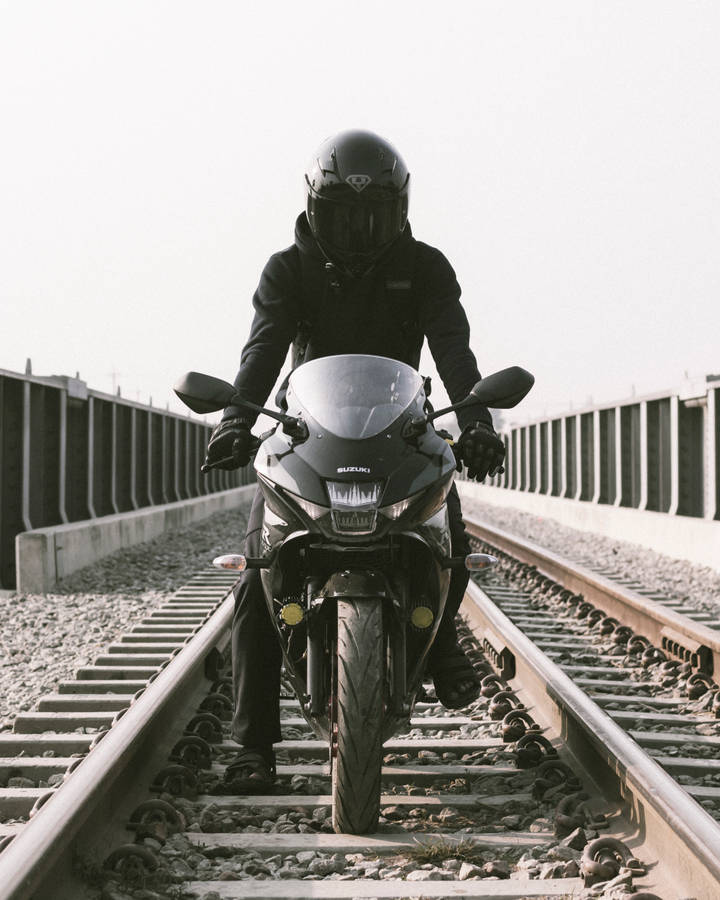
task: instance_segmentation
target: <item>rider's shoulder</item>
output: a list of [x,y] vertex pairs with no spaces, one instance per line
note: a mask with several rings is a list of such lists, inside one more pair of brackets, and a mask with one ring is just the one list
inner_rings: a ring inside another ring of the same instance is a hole
[[416,246],[416,254],[419,265],[427,271],[442,276],[448,276],[455,277],[455,273],[451,264],[443,252],[436,247],[425,242],[414,239]]
[[298,250],[295,244],[272,254],[267,261],[263,270],[265,275],[276,278],[285,275],[294,277],[298,270]]

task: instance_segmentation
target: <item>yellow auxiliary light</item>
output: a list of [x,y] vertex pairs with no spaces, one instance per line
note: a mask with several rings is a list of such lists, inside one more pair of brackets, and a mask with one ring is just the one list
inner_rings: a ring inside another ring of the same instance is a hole
[[280,617],[285,624],[290,626],[294,626],[300,623],[304,618],[304,611],[302,606],[296,602],[291,602],[284,605],[280,612]]
[[247,561],[245,555],[235,554],[229,554],[218,557],[213,560],[213,566],[222,569],[230,569],[240,571],[244,571],[247,567]]
[[421,629],[426,629],[434,622],[434,615],[432,610],[425,606],[418,606],[412,610],[411,617],[411,622],[414,627]]

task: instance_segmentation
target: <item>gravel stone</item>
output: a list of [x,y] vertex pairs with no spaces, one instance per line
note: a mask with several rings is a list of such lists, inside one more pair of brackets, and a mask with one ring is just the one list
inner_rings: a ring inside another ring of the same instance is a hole
[[35,788],[36,786],[35,782],[30,779],[20,776],[9,778],[7,784],[8,788],[22,789],[31,788]]
[[639,545],[581,531],[562,525],[554,520],[512,509],[465,498],[463,502],[463,511],[468,515],[529,539],[570,559],[614,570],[619,577],[645,584],[649,589],[665,595],[680,598],[699,609],[716,612],[720,610],[720,571],[663,555]]
[[467,880],[470,878],[481,877],[485,874],[482,868],[476,865],[467,862],[463,862],[459,870],[458,877],[459,880]]
[[588,842],[588,840],[584,830],[580,827],[579,827],[566,837],[559,842],[559,846],[571,848],[577,850],[582,850]]
[[331,859],[313,859],[308,866],[308,873],[315,875],[327,876],[334,873],[338,874],[342,874],[345,869],[344,861],[340,861]]
[[501,878],[509,878],[511,873],[510,866],[503,860],[493,860],[484,864],[482,868],[484,872],[487,876]]
[[213,557],[236,548],[244,536],[250,500],[236,510],[221,512],[184,528],[174,530],[150,542],[123,550],[69,576],[52,593],[41,595],[19,594],[0,595],[0,619],[13,624],[0,633],[0,732],[11,730],[14,716],[20,711],[31,709],[42,695],[51,692],[58,681],[74,678],[76,669],[91,662],[135,623],[163,603],[197,571],[211,563]]
[[407,875],[406,880],[414,882],[421,881],[436,881],[452,879],[452,874],[433,868],[431,871],[423,870],[422,869],[411,872]]

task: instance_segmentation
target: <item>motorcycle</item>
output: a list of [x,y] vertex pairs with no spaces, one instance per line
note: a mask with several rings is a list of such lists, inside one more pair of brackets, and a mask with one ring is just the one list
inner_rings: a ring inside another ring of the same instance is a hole
[[298,367],[289,378],[284,413],[262,408],[238,398],[231,383],[192,372],[177,383],[175,392],[195,413],[206,414],[233,404],[267,415],[279,423],[257,441],[254,466],[265,503],[260,557],[228,554],[214,561],[218,567],[236,569],[259,568],[266,601],[282,650],[286,675],[294,688],[304,716],[318,737],[328,742],[332,782],[332,823],[338,833],[368,833],[376,829],[379,814],[383,742],[408,723],[422,681],[428,655],[443,613],[452,569],[464,566],[472,571],[494,562],[484,553],[452,558],[446,502],[458,464],[450,442],[431,425],[436,418],[471,404],[507,409],[518,404],[534,384],[533,375],[516,366],[483,378],[462,402],[434,412],[427,402],[424,379],[413,368],[397,360],[367,355],[342,355],[311,360]]

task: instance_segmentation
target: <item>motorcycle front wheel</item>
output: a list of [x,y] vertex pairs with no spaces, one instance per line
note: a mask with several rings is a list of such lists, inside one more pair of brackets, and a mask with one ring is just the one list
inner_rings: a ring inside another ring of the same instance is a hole
[[337,617],[336,732],[337,750],[332,772],[332,822],[335,833],[363,834],[374,831],[377,826],[380,809],[381,775],[383,756],[383,703],[385,654],[384,650],[382,604],[381,599],[337,599]]

